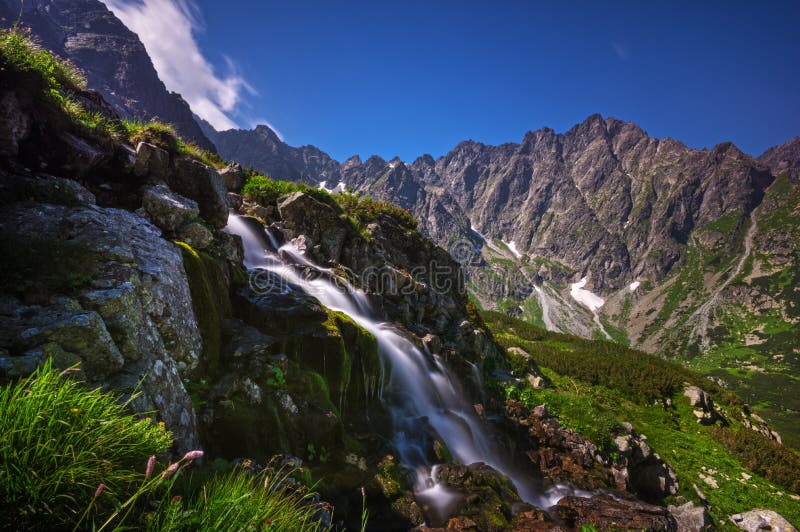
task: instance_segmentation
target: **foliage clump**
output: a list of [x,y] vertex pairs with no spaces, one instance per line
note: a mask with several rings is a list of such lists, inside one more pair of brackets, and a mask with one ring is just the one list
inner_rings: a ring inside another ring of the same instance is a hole
[[0,475],[0,528],[35,527],[66,524],[82,513],[100,484],[104,485],[107,496],[123,497],[142,476],[136,471],[143,466],[148,456],[162,454],[171,446],[171,435],[162,427],[130,413],[126,405],[110,394],[87,389],[47,362],[28,378],[0,389]]
[[8,30],[0,29],[0,72],[10,73],[34,88],[32,92],[46,104],[60,110],[80,129],[88,133],[108,138],[115,137],[117,125],[99,112],[87,110],[79,101],[78,94],[86,88],[86,78],[80,70],[68,61],[58,58],[35,42],[27,30],[15,27]]
[[297,470],[291,462],[259,471],[239,468],[223,471],[197,468],[196,461],[204,456],[202,451],[191,451],[177,461],[162,466],[156,458],[171,449],[172,435],[162,424],[132,413],[127,404],[113,394],[86,387],[69,375],[80,373],[76,368],[60,372],[48,361],[29,377],[0,388],[0,521],[1,529],[68,530],[111,530],[134,529],[159,531],[190,530],[319,530],[325,527],[316,519],[321,507],[312,490],[296,480]]
[[248,179],[242,191],[246,199],[265,205],[275,205],[279,197],[299,191],[309,194],[326,203],[336,205],[352,218],[363,224],[375,221],[383,215],[393,219],[403,227],[410,230],[417,230],[418,222],[408,211],[389,202],[377,200],[365,195],[346,192],[332,194],[304,183],[277,180],[270,177],[254,173]]
[[724,391],[715,383],[677,364],[649,354],[614,343],[597,340],[589,340],[565,334],[550,332],[499,312],[488,311],[480,313],[492,330],[496,339],[504,348],[515,346],[527,351],[538,365],[549,368],[560,374],[577,378],[593,385],[600,385],[620,391],[633,400],[644,403],[671,397],[682,388],[685,382],[693,383],[722,398],[726,403],[742,403],[737,397]]
[[777,442],[753,430],[741,428],[737,430],[721,427],[712,427],[712,436],[739,460],[743,466],[770,481],[794,492],[800,494],[800,456]]
[[224,168],[226,164],[220,155],[202,148],[191,142],[184,141],[177,133],[173,125],[155,120],[148,121],[134,120],[125,120],[121,122],[124,140],[134,146],[142,142],[154,145],[165,150],[173,155],[186,155],[216,169]]

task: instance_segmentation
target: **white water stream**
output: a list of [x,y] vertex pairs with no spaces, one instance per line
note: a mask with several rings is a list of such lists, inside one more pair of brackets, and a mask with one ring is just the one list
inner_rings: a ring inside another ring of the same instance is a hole
[[[226,230],[242,237],[245,253],[244,263],[248,270],[258,270],[274,275],[271,289],[279,289],[289,283],[315,297],[327,308],[343,312],[376,337],[383,364],[391,368],[381,399],[392,417],[394,428],[393,441],[403,464],[417,471],[416,497],[444,512],[456,495],[431,480],[431,465],[422,444],[426,437],[426,420],[444,442],[455,459],[464,464],[483,462],[510,478],[523,500],[544,508],[550,507],[565,495],[565,486],[557,486],[543,493],[535,489],[533,480],[515,470],[491,443],[486,424],[477,416],[472,405],[464,399],[459,384],[439,358],[422,351],[394,327],[378,318],[371,310],[365,293],[338,277],[333,283],[330,272],[313,264],[291,242],[280,246],[269,231],[265,231],[272,249],[268,248],[263,236],[239,216],[231,213]],[[296,265],[320,273],[312,279],[304,277]]]

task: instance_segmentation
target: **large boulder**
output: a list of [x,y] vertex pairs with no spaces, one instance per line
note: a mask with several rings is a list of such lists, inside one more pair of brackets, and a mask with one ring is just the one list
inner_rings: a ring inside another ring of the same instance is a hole
[[228,207],[225,188],[218,172],[204,164],[188,158],[175,158],[172,165],[172,169],[167,178],[167,183],[172,190],[197,202],[201,217],[214,227],[221,228],[227,224],[228,214]]
[[30,133],[32,128],[32,121],[31,116],[23,111],[19,101],[15,93],[11,91],[7,91],[0,94],[0,159],[7,160],[11,160],[17,156],[20,142],[26,138]]
[[233,162],[219,172],[223,180],[225,187],[228,191],[236,193],[240,192],[245,182],[245,177],[244,172],[240,164]]
[[35,277],[28,281],[37,288],[34,302],[22,301],[33,297],[25,287],[9,287],[0,310],[0,371],[8,378],[16,377],[50,356],[62,367],[81,361],[81,377],[90,383],[128,395],[138,388],[142,392],[132,405],[142,412],[154,412],[174,434],[177,452],[197,448],[199,443],[193,405],[183,383],[199,362],[202,347],[182,258],[177,246],[162,238],[160,230],[141,217],[128,211],[94,206],[66,206],[16,203],[6,206],[0,213],[0,239],[7,242],[28,242],[28,250],[18,246],[5,260],[19,270]]
[[642,499],[654,503],[658,503],[668,496],[675,495],[678,491],[678,479],[677,475],[670,465],[663,461],[659,455],[652,450],[646,441],[646,437],[635,432],[629,423],[624,424],[626,433],[615,438],[615,443],[619,451],[617,459],[612,469],[614,474],[618,489],[634,492]]
[[693,502],[689,501],[679,506],[668,505],[668,510],[675,520],[677,524],[678,528],[681,532],[700,532],[711,529],[712,521],[705,506],[696,506]]
[[169,153],[165,150],[152,144],[141,142],[136,147],[133,166],[133,173],[138,177],[158,181],[167,179],[170,171],[170,158]]

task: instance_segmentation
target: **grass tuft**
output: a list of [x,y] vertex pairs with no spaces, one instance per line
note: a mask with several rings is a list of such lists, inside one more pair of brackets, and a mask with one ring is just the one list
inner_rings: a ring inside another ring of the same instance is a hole
[[0,389],[0,471],[0,529],[8,526],[37,527],[66,524],[81,513],[99,485],[104,484],[107,494],[122,495],[142,476],[136,470],[141,468],[148,456],[164,453],[171,445],[171,434],[149,420],[131,414],[126,403],[120,403],[114,395],[97,390],[90,390],[58,370],[48,361],[28,378]]

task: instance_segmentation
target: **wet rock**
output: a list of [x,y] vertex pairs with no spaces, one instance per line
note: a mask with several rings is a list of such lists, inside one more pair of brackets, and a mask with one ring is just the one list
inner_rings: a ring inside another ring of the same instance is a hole
[[170,188],[181,195],[195,200],[199,207],[199,212],[203,219],[216,228],[222,228],[227,224],[228,208],[226,193],[220,175],[213,169],[195,160],[182,158],[173,160],[172,168],[166,180]]
[[688,398],[691,405],[695,407],[694,414],[698,422],[705,425],[711,425],[718,421],[724,421],[724,419],[715,408],[712,397],[703,390],[695,386],[687,386],[684,390],[684,396]]
[[166,185],[160,184],[143,189],[142,205],[150,221],[166,232],[172,234],[176,233],[179,228],[197,219],[200,213],[197,202],[179,195],[171,191]]
[[279,213],[284,222],[284,227],[291,237],[303,235],[314,245],[320,245],[320,251],[315,254],[318,259],[324,257],[337,262],[341,254],[342,248],[348,229],[336,208],[315,198],[308,194],[301,192],[296,192],[279,200],[278,207]]
[[471,465],[453,464],[445,464],[435,467],[433,479],[442,485],[459,493],[462,497],[454,504],[451,513],[459,523],[475,522],[478,530],[506,530],[510,528],[513,517],[512,506],[522,501],[509,480],[490,466],[480,462]]
[[696,506],[691,501],[678,506],[668,505],[668,510],[675,520],[679,531],[684,532],[700,532],[711,528],[712,522],[710,517],[706,508],[702,506]]
[[232,192],[228,192],[227,197],[228,203],[232,209],[238,211],[242,208],[243,204],[243,197],[239,194]]
[[140,142],[136,147],[132,171],[137,177],[150,179],[154,181],[161,181],[166,180],[170,171],[170,157],[167,151],[152,144]]
[[591,525],[600,530],[637,530],[660,531],[677,531],[678,527],[674,517],[664,507],[652,505],[633,500],[619,499],[606,495],[600,495],[589,498],[570,496],[561,499],[556,506],[558,517],[563,520],[565,524],[578,530],[584,525]]
[[768,530],[779,532],[795,532],[798,530],[777,512],[771,510],[761,509],[756,509],[744,513],[732,515],[730,519],[735,526],[742,530],[749,532],[758,532]]

